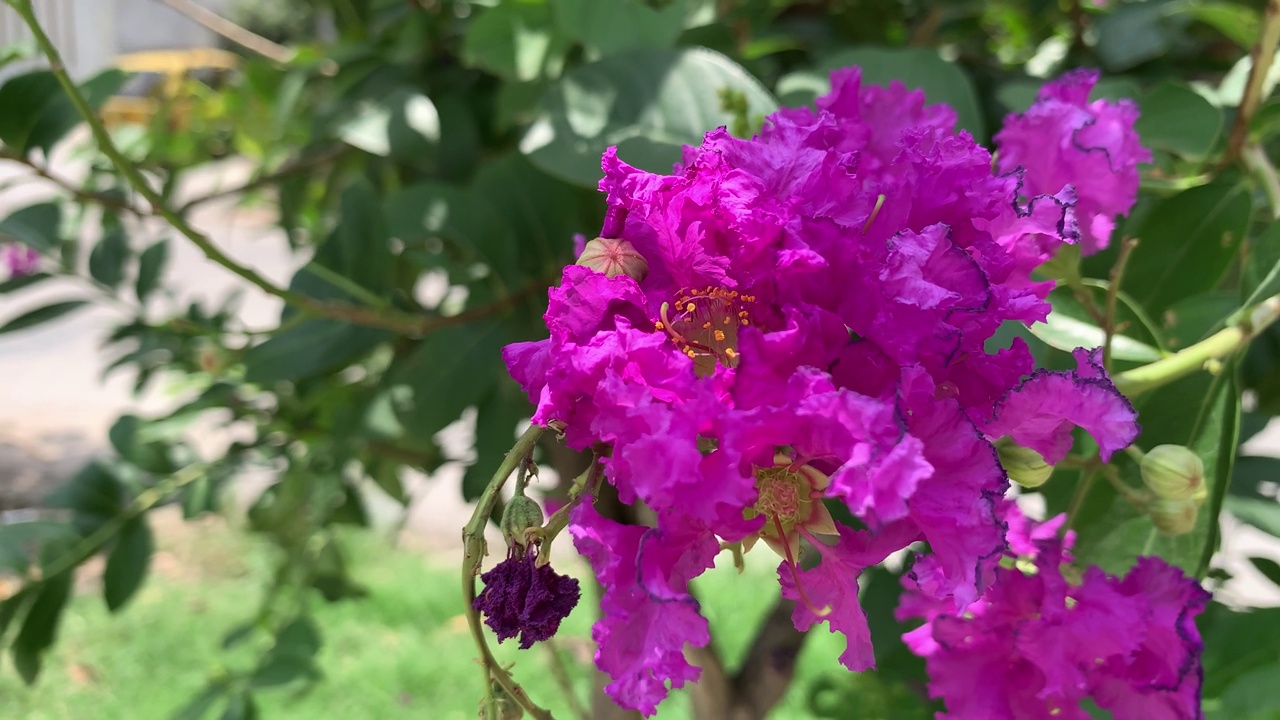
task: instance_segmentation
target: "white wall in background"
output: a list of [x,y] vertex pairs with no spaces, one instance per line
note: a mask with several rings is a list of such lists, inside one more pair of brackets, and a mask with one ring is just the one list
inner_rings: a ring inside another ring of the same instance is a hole
[[[115,0],[34,0],[37,17],[52,41],[59,50],[69,71],[77,78],[85,78],[106,67],[115,55]],[[0,45],[31,42],[31,35],[21,18],[7,5],[0,8]],[[11,65],[0,71],[0,77],[6,77],[35,65],[35,62]]]

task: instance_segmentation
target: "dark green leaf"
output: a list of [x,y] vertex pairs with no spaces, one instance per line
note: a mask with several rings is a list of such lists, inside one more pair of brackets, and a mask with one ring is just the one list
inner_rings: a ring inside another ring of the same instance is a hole
[[945,103],[956,111],[958,128],[968,130],[974,137],[982,139],[987,136],[973,83],[964,70],[954,63],[942,59],[935,50],[924,48],[857,48],[837,53],[824,59],[819,67],[824,70],[854,66],[862,68],[862,82],[866,85],[887,85],[895,79],[909,89],[920,89],[924,91],[927,102],[932,104]]
[[54,75],[46,70],[37,70],[15,76],[7,80],[0,88],[0,107],[6,108],[6,112],[0,113],[0,140],[6,145],[25,154],[28,149],[28,137],[41,119],[43,110],[62,97],[62,89]]
[[89,259],[89,270],[92,277],[104,285],[114,288],[124,279],[124,264],[129,255],[128,242],[123,230],[117,227],[106,231],[101,239],[92,249]]
[[382,293],[389,289],[394,258],[390,251],[387,224],[378,195],[370,183],[362,179],[350,185],[343,193],[341,200],[341,215],[338,225],[314,258],[314,262],[338,273],[343,277],[377,293]]
[[1280,587],[1280,564],[1270,558],[1256,557],[1250,557],[1249,560],[1255,567],[1260,572],[1275,585]]
[[243,690],[231,696],[225,709],[220,720],[257,720],[258,716],[257,707],[249,690]]
[[54,202],[44,202],[22,208],[12,213],[0,222],[0,237],[21,243],[44,253],[51,253],[57,249],[60,243],[61,213],[60,206]]
[[54,277],[46,273],[38,273],[27,275],[14,276],[0,283],[0,294],[5,294],[17,291]]
[[250,681],[254,687],[268,687],[285,684],[300,679],[317,680],[320,674],[313,659],[321,644],[320,632],[311,618],[302,616],[292,621],[279,631],[273,649],[263,658]]
[[24,588],[17,593],[3,601],[0,601],[0,644],[2,644],[10,625],[22,612],[26,610],[30,600],[32,600],[38,586],[29,586]]
[[1171,4],[1170,13],[1184,14],[1213,27],[1245,50],[1250,50],[1257,42],[1261,32],[1262,21],[1258,10],[1235,3],[1225,2],[1203,2],[1199,0],[1185,0]]
[[543,3],[518,3],[501,3],[484,11],[467,27],[461,52],[461,60],[469,66],[486,70],[507,80],[528,81],[542,76],[550,58],[563,54],[563,40],[555,36],[550,5]]
[[442,136],[440,115],[434,103],[425,95],[410,87],[401,87],[376,100],[366,100],[357,104],[350,115],[336,130],[337,136],[346,143],[371,154],[413,162],[421,155],[433,153]]
[[68,571],[46,578],[41,584],[23,621],[22,629],[14,639],[11,649],[14,665],[25,682],[31,685],[36,679],[42,666],[42,656],[53,644],[65,605],[69,597],[72,585],[71,573]]
[[1225,499],[1225,509],[1238,519],[1275,537],[1280,538],[1280,502],[1272,498],[1253,498],[1232,496]]
[[1232,360],[1227,363],[1213,383],[1187,446],[1200,457],[1205,467],[1205,481],[1209,494],[1208,501],[1200,508],[1195,531],[1189,536],[1193,544],[1199,540],[1201,544],[1198,564],[1190,564],[1194,556],[1187,556],[1185,563],[1180,556],[1170,560],[1199,577],[1204,574],[1217,547],[1219,528],[1219,516],[1231,481],[1239,438],[1241,403],[1238,362]]
[[50,507],[73,510],[76,530],[82,535],[88,535],[97,530],[103,524],[122,512],[125,505],[125,490],[117,477],[100,463],[94,461],[85,465],[70,481],[50,494],[46,501]]
[[[47,157],[54,146],[84,120],[64,92],[59,92],[49,103],[44,106],[25,141],[24,151],[28,152],[39,147]],[[121,87],[127,78],[126,74],[118,69],[113,68],[104,71],[79,86],[80,93],[92,110],[96,110]]]
[[559,268],[570,260],[573,233],[591,230],[584,226],[583,208],[599,202],[595,193],[587,193],[546,174],[534,167],[522,156],[513,153],[481,166],[472,185],[473,192],[485,198],[498,209],[500,215],[510,226],[523,266],[527,268]]
[[1191,189],[1160,201],[1134,227],[1126,227],[1126,233],[1140,240],[1130,259],[1122,288],[1154,315],[1158,315],[1179,300],[1215,288],[1233,260],[1248,226],[1252,205],[1248,189],[1238,182],[1220,181],[1208,185]]
[[139,301],[143,301],[158,287],[163,272],[167,263],[169,242],[167,239],[162,239],[148,247],[140,256],[135,290]]
[[86,305],[86,301],[80,300],[68,300],[54,303],[34,309],[11,319],[0,326],[0,334],[19,331],[51,321]]
[[681,158],[683,145],[699,145],[706,132],[731,123],[734,115],[721,106],[720,93],[724,88],[744,93],[748,101],[750,116],[764,116],[776,109],[776,102],[757,80],[727,57],[701,47],[678,50],[644,50],[609,56],[597,62],[577,67],[551,86],[541,105],[540,115],[521,141],[521,149],[538,168],[574,184],[594,187],[601,175],[600,158],[605,149],[616,144],[620,159],[646,170],[668,173]]
[[1172,305],[1162,314],[1164,337],[1170,350],[1182,349],[1199,341],[1211,333],[1221,329],[1225,320],[1240,307],[1237,293],[1226,291],[1213,291],[1187,296]]
[[1257,668],[1280,662],[1280,607],[1236,612],[1214,601],[1197,621],[1204,641],[1203,664],[1205,668],[1204,696],[1208,698],[1220,697],[1229,686],[1239,678]]
[[1272,664],[1254,668],[1240,674],[1226,689],[1221,696],[1217,712],[1210,716],[1211,720],[1274,720],[1280,713],[1280,683],[1275,682],[1280,675],[1280,661]]
[[1214,146],[1223,123],[1222,111],[1185,85],[1167,82],[1139,98],[1141,114],[1135,126],[1144,145],[1169,151],[1191,159],[1202,160],[1208,157]]
[[1108,69],[1114,71],[1126,70],[1165,54],[1173,44],[1177,28],[1187,22],[1187,18],[1170,15],[1169,11],[1170,0],[1151,0],[1147,2],[1122,5],[1098,18],[1096,25],[1098,36],[1096,51]]
[[483,263],[505,282],[517,282],[523,280],[531,269],[520,262],[521,255],[511,230],[503,219],[506,214],[494,202],[501,202],[502,198],[488,198],[476,192],[440,183],[425,183],[411,186],[387,199],[386,212],[391,235],[412,246],[427,248],[442,241],[455,259],[453,263],[438,263],[451,270],[455,284],[472,280],[469,274],[472,263]]
[[463,481],[462,490],[464,499],[470,503],[481,495],[514,442],[517,422],[529,416],[531,409],[517,386],[511,380],[499,379],[478,405],[475,434],[475,462],[467,468]]
[[225,695],[226,690],[225,686],[218,684],[211,684],[190,700],[187,704],[180,708],[170,716],[169,720],[202,720],[217,701]]
[[413,392],[400,400],[396,410],[412,435],[432,435],[459,418],[465,408],[478,404],[502,376],[501,349],[508,339],[506,326],[501,322],[490,320],[463,326],[448,327],[430,334],[396,370],[388,373],[392,386],[406,386]]
[[151,531],[144,516],[137,516],[125,523],[117,537],[116,544],[108,557],[103,578],[105,600],[109,609],[114,612],[122,608],[140,587],[147,573],[154,547]]
[[372,328],[358,327],[331,320],[306,320],[275,335],[248,350],[243,359],[246,368],[245,381],[260,384],[268,384],[281,381],[295,381],[324,374],[341,368],[361,357],[390,337],[390,332]]
[[647,48],[665,48],[674,45],[685,26],[688,0],[677,0],[654,7],[640,0],[552,0],[556,26],[560,32],[582,43],[596,57]]

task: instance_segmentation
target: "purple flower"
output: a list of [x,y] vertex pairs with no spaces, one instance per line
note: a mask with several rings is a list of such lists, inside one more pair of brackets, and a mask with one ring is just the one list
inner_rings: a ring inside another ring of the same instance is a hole
[[481,576],[485,586],[472,606],[485,615],[484,621],[495,633],[500,642],[518,636],[521,649],[528,649],[536,642],[553,637],[562,622],[576,605],[580,596],[579,581],[573,578],[556,574],[548,564],[540,567],[535,565],[536,546],[531,545],[526,549],[513,543],[505,560]]
[[21,277],[33,274],[38,269],[39,255],[37,251],[19,243],[10,243],[3,248],[3,258],[10,277]]
[[1141,558],[1123,579],[1108,576],[1096,567],[1088,568],[1080,585],[1068,585],[1058,568],[1066,558],[1061,540],[1043,539],[1036,541],[1035,573],[1000,567],[995,581],[981,600],[965,607],[949,608],[917,590],[907,591],[899,615],[925,617],[926,624],[904,636],[910,649],[926,658],[931,694],[945,701],[947,712],[938,717],[956,720],[1086,720],[1091,716],[1079,707],[1086,697],[1118,717],[1157,720],[1191,720],[1200,717],[1201,643],[1193,618],[1205,608],[1209,595],[1193,580],[1157,558]]
[[[1031,282],[1030,271],[1076,234],[1072,192],[1023,198],[1015,175],[993,176],[990,155],[966,134],[953,132],[955,112],[895,83],[887,88],[863,87],[857,69],[833,73],[833,90],[812,109],[782,109],[749,141],[713,130],[669,176],[645,172],[623,163],[612,149],[602,159],[608,212],[601,237],[643,259],[647,273],[607,275],[584,266],[569,267],[549,294],[546,340],[506,347],[506,365],[536,407],[534,423],[557,425],[571,448],[609,446],[604,473],[624,503],[644,502],[658,517],[654,529],[616,525],[583,506],[571,518],[570,531],[604,587],[596,663],[614,679],[607,691],[621,705],[651,713],[669,690],[699,677],[682,648],[709,643],[706,623],[686,587],[724,546],[769,547],[781,557],[780,592],[799,601],[793,621],[804,629],[824,619],[849,640],[841,661],[854,670],[867,669],[874,657],[855,589],[858,572],[921,538],[930,552],[913,565],[920,588],[953,607],[981,598],[1007,545],[1004,493],[1009,485],[992,442],[1005,433],[1057,441],[1059,429],[1077,421],[1111,446],[1124,440],[1133,411],[1091,364],[1069,378],[1038,374],[1025,343],[988,353],[987,343],[1002,323],[1044,320],[1050,284]],[[866,528],[858,531],[834,521],[831,503],[842,503]],[[801,569],[801,555],[821,555],[813,569]]]
[[1067,185],[1074,189],[1085,256],[1107,247],[1117,216],[1127,214],[1135,203],[1139,182],[1138,164],[1151,161],[1150,151],[1143,147],[1133,126],[1139,114],[1136,105],[1129,101],[1087,100],[1100,75],[1096,70],[1075,70],[1044,86],[1030,109],[1006,117],[1003,129],[994,137],[998,150],[998,167],[1001,174],[1023,168],[1022,193],[1028,196],[1058,193]]

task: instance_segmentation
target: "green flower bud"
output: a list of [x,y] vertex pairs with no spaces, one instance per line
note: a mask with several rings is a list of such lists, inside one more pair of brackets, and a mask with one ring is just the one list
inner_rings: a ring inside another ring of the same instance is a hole
[[1152,522],[1159,531],[1167,535],[1175,536],[1189,533],[1195,528],[1198,514],[1197,503],[1190,500],[1173,500],[1161,498],[1157,498],[1152,503],[1149,509]]
[[630,242],[622,239],[597,238],[588,242],[576,263],[577,265],[587,267],[602,273],[609,277],[620,275],[626,275],[639,282],[648,275],[648,263],[636,250]]
[[540,529],[544,521],[543,513],[537,502],[527,497],[521,492],[514,496],[504,509],[500,525],[504,538],[509,546],[517,545],[523,549],[527,547],[529,543],[531,531]]
[[1192,501],[1197,505],[1207,496],[1204,480],[1204,467],[1200,458],[1186,447],[1179,445],[1160,445],[1147,452],[1141,462],[1140,468],[1142,479],[1147,488],[1158,498],[1167,500]]
[[1053,473],[1054,467],[1046,463],[1045,459],[1035,450],[1017,445],[1011,442],[1000,442],[998,446],[999,459],[1006,472],[1011,480],[1026,488],[1035,488],[1044,484]]

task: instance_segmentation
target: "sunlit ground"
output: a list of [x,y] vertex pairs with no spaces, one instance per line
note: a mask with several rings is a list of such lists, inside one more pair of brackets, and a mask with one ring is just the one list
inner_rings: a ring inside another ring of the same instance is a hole
[[[271,547],[257,538],[232,530],[219,518],[185,524],[167,511],[156,514],[158,550],[147,585],[119,615],[112,617],[105,608],[96,576],[84,575],[42,676],[33,690],[22,685],[6,656],[0,666],[0,717],[36,720],[168,719],[200,691],[217,668],[248,668],[262,647],[220,648],[224,634],[253,615],[269,570]],[[261,718],[339,718],[346,720],[395,718],[468,719],[476,717],[480,674],[473,661],[474,649],[459,611],[460,589],[454,558],[396,548],[371,533],[352,533],[347,539],[355,577],[371,591],[366,599],[327,604],[316,598],[314,611],[325,640],[318,660],[326,679],[312,687],[295,685],[256,693]],[[772,564],[760,552],[742,576],[724,563],[701,581],[700,593],[721,653],[732,668],[741,658],[777,587]],[[805,696],[818,676],[840,672],[836,659],[843,648],[843,638],[818,629],[809,640],[800,660],[798,680],[772,718],[810,718]],[[562,687],[551,674],[544,648],[521,653],[509,642],[497,653],[504,662],[519,660],[514,673],[533,696],[561,718],[573,718]],[[591,608],[584,602],[570,617],[557,640],[579,698],[587,695]],[[678,695],[662,706],[658,718],[688,718],[688,700]],[[217,705],[205,717],[219,718],[223,708]],[[563,568],[581,576],[584,566]]]

